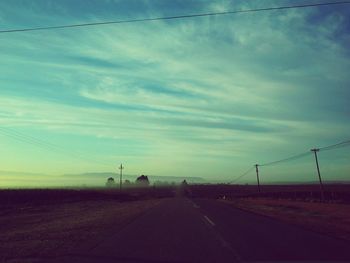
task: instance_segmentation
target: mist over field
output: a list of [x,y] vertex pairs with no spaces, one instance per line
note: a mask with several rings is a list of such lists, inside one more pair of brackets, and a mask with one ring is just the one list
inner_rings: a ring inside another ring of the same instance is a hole
[[[0,178],[1,184],[0,189],[13,188],[62,188],[69,187],[78,188],[105,187],[108,178],[113,177],[116,183],[116,187],[119,187],[119,174],[106,172],[94,173],[72,174],[55,175],[43,174],[37,174],[18,172],[0,171]],[[189,183],[200,184],[206,183],[210,182],[199,177],[164,176],[149,175],[148,177],[150,181],[151,186],[165,186],[174,184],[178,185],[185,180]],[[123,184],[127,181],[134,184],[138,175],[133,175],[123,174]]]

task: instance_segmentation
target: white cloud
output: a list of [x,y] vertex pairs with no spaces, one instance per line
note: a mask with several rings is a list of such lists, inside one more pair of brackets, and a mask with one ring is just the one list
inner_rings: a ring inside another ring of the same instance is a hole
[[[0,122],[4,125],[20,127],[29,126],[50,131],[85,135],[102,139],[126,140],[136,147],[138,142],[144,156],[161,156],[169,159],[174,155],[183,160],[187,159],[200,160],[209,156],[216,160],[227,157],[242,159],[261,154],[271,147],[283,152],[293,139],[297,142],[290,147],[297,150],[310,143],[342,136],[349,130],[348,124],[344,123],[345,115],[350,113],[345,103],[350,94],[347,90],[349,61],[342,44],[330,36],[345,22],[341,14],[330,15],[318,25],[310,24],[308,18],[317,10],[291,10],[279,13],[265,13],[170,21],[128,24],[12,35],[0,43],[4,51],[0,57],[5,64],[0,69],[4,72],[0,100],[1,108]],[[208,3],[207,10],[221,11],[241,7],[229,1]],[[162,10],[154,10],[155,15]],[[335,95],[330,102],[330,94]]]

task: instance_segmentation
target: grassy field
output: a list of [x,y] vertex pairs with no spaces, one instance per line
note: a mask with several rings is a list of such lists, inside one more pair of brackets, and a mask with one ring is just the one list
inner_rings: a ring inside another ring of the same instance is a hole
[[95,244],[109,233],[110,229],[116,229],[126,224],[131,220],[144,213],[164,200],[162,197],[172,196],[172,189],[142,190],[136,190],[129,192],[122,192],[107,190],[38,190],[12,190],[0,191],[0,231],[0,262],[44,262],[51,258],[66,254],[82,245],[87,246]]
[[287,223],[296,225],[321,233],[331,236],[348,240],[350,241],[350,205],[346,204],[311,202],[299,201],[282,199],[260,198],[236,198],[238,199],[226,200],[221,200],[221,201],[238,208],[270,217],[283,221]]
[[[229,199],[240,197],[252,197],[263,198],[282,199],[302,201],[319,201],[321,198],[320,186],[317,184],[306,184],[284,185],[262,185],[260,194],[256,185],[238,185],[220,184],[202,185],[191,185],[190,188],[191,195],[194,197],[217,198],[225,197]],[[325,198],[327,202],[346,203],[350,203],[350,184],[324,184],[325,194]]]

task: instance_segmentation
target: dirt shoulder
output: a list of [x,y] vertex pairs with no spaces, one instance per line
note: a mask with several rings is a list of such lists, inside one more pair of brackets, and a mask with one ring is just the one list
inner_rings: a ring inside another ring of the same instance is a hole
[[95,200],[66,203],[52,205],[18,206],[0,210],[0,262],[40,262],[66,254],[77,248],[81,248],[83,244],[91,245],[98,242],[103,237],[108,235],[109,229],[116,229],[126,224],[155,206],[161,203],[164,199],[148,199],[150,200],[121,202],[114,200]]
[[348,240],[350,240],[350,205],[345,204],[325,203],[316,203],[284,200],[260,198],[239,198],[241,199],[227,200],[220,200],[234,207],[277,219],[287,223],[297,225],[321,233],[331,236]]

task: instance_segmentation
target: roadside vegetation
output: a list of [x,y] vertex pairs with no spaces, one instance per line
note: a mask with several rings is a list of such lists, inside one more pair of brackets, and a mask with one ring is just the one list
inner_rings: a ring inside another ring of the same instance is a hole
[[78,248],[85,249],[96,244],[110,233],[112,229],[116,230],[160,203],[165,198],[173,195],[173,188],[161,188],[157,189],[150,188],[131,191],[123,191],[99,189],[81,190],[57,190],[53,189],[47,190],[43,189],[19,190],[0,190],[0,244],[0,262],[44,262],[65,255]]

